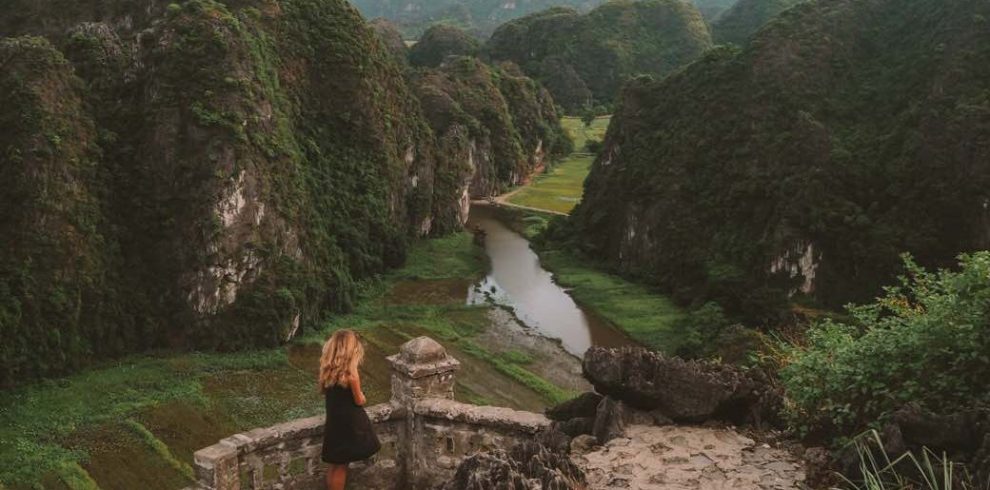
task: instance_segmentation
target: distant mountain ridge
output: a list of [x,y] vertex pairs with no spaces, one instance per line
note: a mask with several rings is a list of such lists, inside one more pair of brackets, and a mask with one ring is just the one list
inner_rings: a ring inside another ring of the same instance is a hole
[[557,7],[514,20],[498,27],[486,45],[486,54],[496,61],[511,61],[519,65],[526,74],[542,82],[552,93],[556,102],[572,113],[587,105],[610,104],[618,94],[620,87],[628,78],[642,74],[662,77],[693,61],[713,45],[709,29],[697,8],[680,0],[613,0],[585,14],[568,7]]
[[[555,7],[570,7],[582,13],[587,12],[609,0],[350,0],[369,19],[381,17],[397,24],[407,39],[415,39],[430,26],[437,23],[445,23],[458,27],[475,36],[482,38],[488,37],[499,25],[514,19]],[[694,0],[687,3],[693,3],[707,20],[712,21],[734,4],[737,0]]]

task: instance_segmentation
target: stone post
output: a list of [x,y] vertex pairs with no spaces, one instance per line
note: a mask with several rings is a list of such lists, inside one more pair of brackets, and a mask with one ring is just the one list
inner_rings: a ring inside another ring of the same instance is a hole
[[407,410],[411,414],[416,401],[427,398],[453,399],[454,373],[460,366],[460,362],[448,355],[443,347],[431,338],[423,336],[409,341],[401,346],[399,353],[388,357],[393,369],[391,381],[392,403]]
[[418,463],[424,458],[422,444],[417,442],[420,437],[415,405],[423,399],[432,398],[453,400],[454,374],[461,364],[452,357],[448,356],[444,348],[431,338],[423,336],[409,341],[401,346],[399,353],[387,358],[392,365],[391,388],[391,404],[405,413],[405,434],[399,447],[401,472],[405,477],[405,485],[411,488],[419,488],[418,481],[423,470]]

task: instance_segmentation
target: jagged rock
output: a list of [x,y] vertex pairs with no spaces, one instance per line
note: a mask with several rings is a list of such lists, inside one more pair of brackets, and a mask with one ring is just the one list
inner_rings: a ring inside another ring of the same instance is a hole
[[584,374],[592,383],[597,391],[617,400],[625,402],[638,409],[657,412],[675,421],[698,422],[713,418],[724,419],[739,423],[746,421],[760,421],[766,418],[765,408],[775,406],[778,398],[760,376],[737,367],[701,361],[687,361],[638,348],[609,349],[594,347],[586,353],[583,363]]
[[593,433],[596,417],[576,417],[569,420],[561,422],[557,422],[553,425],[556,429],[571,437],[576,437],[583,434],[589,434]]
[[589,452],[599,445],[598,439],[591,435],[586,434],[574,437],[571,441],[570,448],[571,453],[580,455]]
[[453,480],[442,486],[443,490],[565,490],[586,488],[585,474],[569,459],[568,454],[552,451],[539,444],[523,443],[509,452],[501,450],[477,454],[464,460],[458,468]]
[[604,396],[594,392],[586,392],[572,399],[546,409],[545,412],[548,418],[557,421],[567,421],[579,417],[594,417],[598,407]]

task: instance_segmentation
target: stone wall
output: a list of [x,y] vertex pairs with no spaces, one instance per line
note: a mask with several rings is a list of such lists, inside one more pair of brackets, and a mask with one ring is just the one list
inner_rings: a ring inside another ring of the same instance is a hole
[[[367,411],[382,444],[382,450],[367,461],[351,464],[349,488],[403,490],[432,489],[451,478],[460,462],[472,453],[497,448],[508,448],[534,435],[549,425],[549,420],[541,414],[496,407],[479,406],[453,401],[454,373],[460,365],[437,343],[425,336],[403,344],[399,354],[389,357],[393,367],[391,402],[368,407]],[[324,489],[323,476],[326,466],[320,458],[324,417],[320,415],[233,435],[195,453],[194,460],[198,481],[196,489],[224,490],[245,489]]]

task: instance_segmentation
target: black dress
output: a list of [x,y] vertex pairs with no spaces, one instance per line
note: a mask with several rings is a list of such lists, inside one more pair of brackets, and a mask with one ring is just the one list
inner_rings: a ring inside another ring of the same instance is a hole
[[350,462],[364,460],[375,454],[380,448],[380,443],[373,429],[371,422],[363,408],[355,404],[350,389],[342,386],[334,386],[325,391],[326,422],[324,429],[322,453],[322,460],[327,463],[336,464],[345,464]]

